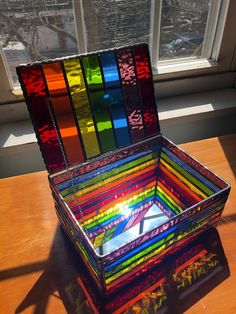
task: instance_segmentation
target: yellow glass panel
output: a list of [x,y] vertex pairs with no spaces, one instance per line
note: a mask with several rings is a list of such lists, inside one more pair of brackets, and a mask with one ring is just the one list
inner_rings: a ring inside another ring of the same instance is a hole
[[86,88],[83,77],[83,73],[81,67],[79,59],[68,59],[63,62],[68,83],[70,90],[71,95],[76,114],[82,137],[87,158],[91,158],[100,154],[100,150],[97,137],[93,119],[86,90]]

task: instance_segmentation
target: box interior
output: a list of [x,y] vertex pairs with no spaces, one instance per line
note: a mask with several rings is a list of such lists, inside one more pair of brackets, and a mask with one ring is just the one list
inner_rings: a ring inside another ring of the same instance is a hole
[[[143,151],[140,151],[94,170],[57,184],[56,187],[73,214],[87,235],[94,248],[99,255],[107,254],[128,242],[136,238],[141,234],[158,226],[192,206],[198,203],[219,191],[222,187],[208,176],[204,176],[203,172],[196,168],[194,163],[190,165],[188,161],[183,158],[172,149],[163,143],[159,143]],[[201,166],[204,172],[205,168]]]

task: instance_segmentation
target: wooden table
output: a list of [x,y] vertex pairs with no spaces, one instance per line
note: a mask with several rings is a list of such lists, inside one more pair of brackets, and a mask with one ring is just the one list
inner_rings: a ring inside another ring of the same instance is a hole
[[[68,245],[58,225],[53,202],[47,180],[47,172],[40,172],[2,179],[0,183],[1,202],[0,209],[0,313],[6,314],[17,313],[49,313],[58,314],[67,312],[72,313],[74,308],[79,308],[79,303],[71,306],[73,291],[75,287],[75,272],[73,261],[69,259],[65,249]],[[218,228],[221,240],[230,269],[230,276],[213,289],[206,295],[188,309],[185,313],[214,313],[225,314],[236,313],[236,186],[235,182],[236,172],[236,134],[224,137],[208,139],[180,145],[192,155],[229,182],[232,186],[232,190],[224,211],[221,223]],[[77,313],[83,313],[78,309]]]

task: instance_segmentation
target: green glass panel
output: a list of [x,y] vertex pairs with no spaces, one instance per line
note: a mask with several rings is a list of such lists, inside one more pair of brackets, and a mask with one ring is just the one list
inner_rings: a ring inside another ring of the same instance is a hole
[[90,101],[93,111],[94,118],[96,122],[100,142],[103,152],[107,152],[116,148],[115,140],[111,118],[109,110],[109,105],[106,93],[105,93],[104,89],[102,76],[100,68],[98,56],[96,55],[91,55],[89,56],[82,57],[82,59],[85,75],[85,79],[87,84]]
[[70,91],[78,122],[84,146],[87,158],[91,158],[100,154],[100,151],[97,137],[93,119],[88,99],[84,80],[80,62],[79,59],[70,59],[64,61],[64,67]]

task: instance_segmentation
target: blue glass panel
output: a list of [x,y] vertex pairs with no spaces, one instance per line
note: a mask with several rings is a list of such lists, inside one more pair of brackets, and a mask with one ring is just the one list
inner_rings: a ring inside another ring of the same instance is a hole
[[112,115],[113,123],[115,129],[115,133],[117,141],[119,147],[131,144],[127,120],[124,107],[124,102],[121,89],[116,61],[115,52],[109,52],[100,54],[100,60],[103,72],[104,78],[104,83],[106,91],[106,95],[104,96],[108,100],[111,114]]

